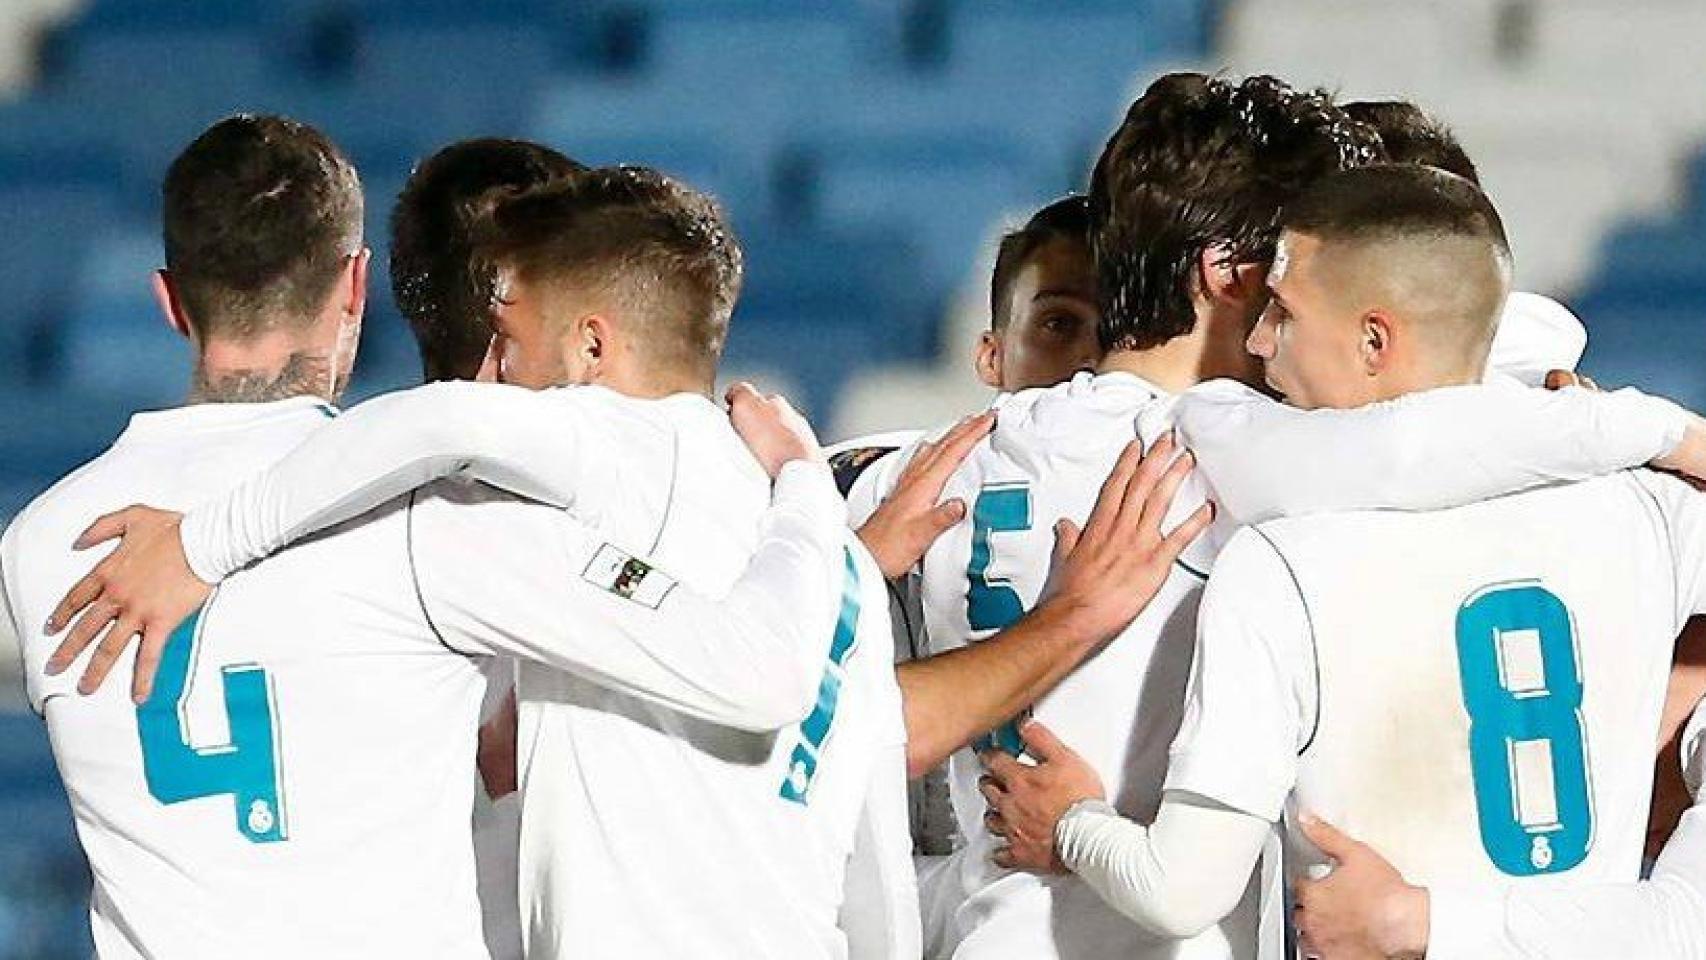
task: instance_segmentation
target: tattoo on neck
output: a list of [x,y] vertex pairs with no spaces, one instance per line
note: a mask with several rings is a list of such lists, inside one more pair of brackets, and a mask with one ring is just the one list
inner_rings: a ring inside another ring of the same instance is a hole
[[199,364],[194,374],[190,402],[250,403],[274,401],[299,396],[314,396],[333,401],[335,391],[328,359],[323,356],[298,352],[290,355],[280,367],[263,369],[239,368],[210,371]]

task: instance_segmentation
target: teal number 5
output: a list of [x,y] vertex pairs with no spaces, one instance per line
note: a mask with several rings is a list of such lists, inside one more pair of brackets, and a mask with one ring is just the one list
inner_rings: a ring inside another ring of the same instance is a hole
[[199,610],[174,631],[164,649],[151,698],[136,709],[146,783],[151,795],[165,805],[227,794],[234,799],[237,831],[250,842],[263,843],[287,840],[287,834],[277,753],[271,681],[265,669],[253,664],[228,665],[221,669],[224,703],[229,723],[229,743],[210,747],[191,747],[185,724],[185,712],[191,673],[199,644],[198,628],[201,614]]
[[[1032,505],[1029,487],[1021,483],[985,486],[979,493],[972,508],[972,543],[968,566],[967,621],[973,630],[997,630],[1006,628],[1023,616],[1025,608],[1019,595],[1006,580],[991,579],[988,574],[992,561],[992,534],[1024,532],[1032,528]],[[1009,722],[973,744],[979,750],[996,747],[1016,756],[1023,752],[1023,741],[1014,722]]]
[[1593,811],[1586,767],[1586,747],[1580,711],[1583,693],[1572,618],[1562,599],[1537,584],[1498,585],[1476,592],[1459,610],[1456,623],[1457,645],[1464,702],[1471,719],[1470,748],[1480,833],[1485,850],[1499,870],[1514,877],[1559,873],[1580,865],[1592,845]]

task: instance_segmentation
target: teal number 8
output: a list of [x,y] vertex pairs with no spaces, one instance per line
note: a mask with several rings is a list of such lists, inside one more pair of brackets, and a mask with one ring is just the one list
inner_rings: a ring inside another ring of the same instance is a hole
[[1559,873],[1581,864],[1592,845],[1593,813],[1586,766],[1586,747],[1580,711],[1583,695],[1572,617],[1560,597],[1535,584],[1489,587],[1472,596],[1459,610],[1455,627],[1464,703],[1471,720],[1469,741],[1481,839],[1490,858],[1501,872],[1518,877]]
[[220,673],[230,733],[229,744],[210,747],[191,747],[183,716],[191,672],[199,642],[198,629],[201,614],[199,610],[174,631],[164,649],[151,698],[136,709],[146,783],[151,795],[165,805],[227,794],[234,798],[237,831],[251,843],[283,842],[287,837],[277,753],[271,680],[264,668],[251,664],[225,666]]
[[[1006,628],[1023,616],[1026,606],[1007,580],[990,580],[988,573],[992,560],[992,534],[1025,532],[1032,527],[1031,493],[1025,484],[990,485],[979,492],[972,509],[973,534],[968,569],[967,620],[973,630],[997,630]],[[978,751],[995,747],[1016,756],[1022,753],[1024,745],[1015,723],[1008,722],[973,745]]]

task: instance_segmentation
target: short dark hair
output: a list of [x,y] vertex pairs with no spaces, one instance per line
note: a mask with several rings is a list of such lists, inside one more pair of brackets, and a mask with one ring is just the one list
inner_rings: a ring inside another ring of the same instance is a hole
[[600,168],[517,193],[497,196],[479,225],[476,254],[488,269],[513,268],[524,281],[614,296],[627,306],[629,318],[646,325],[640,343],[660,362],[714,374],[742,277],[742,251],[718,204],[711,198],[649,167],[621,166]]
[[1101,312],[1098,336],[1103,349],[1147,349],[1192,331],[1196,322],[1190,291],[1203,252],[1223,247],[1228,262],[1261,262],[1272,259],[1280,209],[1304,188],[1328,173],[1380,160],[1379,139],[1371,129],[1350,119],[1323,90],[1297,91],[1275,77],[1260,74],[1236,83],[1198,73],[1178,73],[1160,77],[1133,103],[1096,163],[1091,184],[1092,251],[1096,261]]
[[1039,249],[1058,239],[1070,240],[1083,245],[1088,251],[1090,226],[1088,198],[1080,194],[1069,194],[1038,210],[1022,227],[1004,234],[999,243],[991,281],[991,327],[998,331],[1004,329],[1009,321],[1009,296],[1013,282],[1026,263]]
[[403,187],[391,214],[390,276],[394,302],[414,333],[426,380],[471,379],[476,375],[492,334],[487,314],[491,300],[490,276],[473,265],[472,209],[482,195],[496,188],[528,188],[585,170],[585,166],[542,144],[510,139],[486,138],[460,141],[442,149],[418,165]]
[[1346,104],[1343,109],[1353,118],[1374,128],[1381,138],[1389,163],[1426,165],[1445,170],[1479,185],[1480,181],[1477,169],[1449,127],[1425,112],[1414,102],[1393,100],[1389,101],[1362,101]]
[[1464,237],[1488,242],[1507,260],[1511,254],[1502,219],[1491,201],[1472,181],[1447,171],[1424,165],[1385,164],[1341,172],[1323,179],[1297,197],[1281,215],[1283,229],[1319,238],[1325,242],[1362,242],[1409,238]]
[[216,122],[178,155],[167,171],[162,192],[164,253],[179,298],[199,338],[214,334],[245,339],[278,326],[308,323],[327,297],[347,258],[359,251],[362,240],[363,199],[358,174],[340,149],[314,127],[279,116],[238,115]]

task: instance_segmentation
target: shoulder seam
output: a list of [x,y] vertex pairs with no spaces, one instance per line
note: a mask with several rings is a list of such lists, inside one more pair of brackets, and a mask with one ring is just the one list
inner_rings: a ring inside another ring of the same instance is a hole
[[472,660],[476,655],[456,648],[446,640],[433,618],[427,606],[420,583],[413,542],[413,515],[420,489],[410,490],[405,526],[405,548],[411,585],[424,623],[432,633],[439,644],[452,653]]
[[1285,569],[1292,583],[1305,616],[1305,620],[1309,631],[1315,695],[1314,714],[1309,734],[1302,746],[1297,749],[1297,756],[1301,757],[1312,747],[1320,731],[1322,708],[1322,691],[1319,646],[1312,614],[1307,598],[1295,570],[1287,557],[1270,536],[1257,525],[1249,528],[1266,543]]

